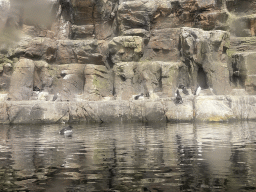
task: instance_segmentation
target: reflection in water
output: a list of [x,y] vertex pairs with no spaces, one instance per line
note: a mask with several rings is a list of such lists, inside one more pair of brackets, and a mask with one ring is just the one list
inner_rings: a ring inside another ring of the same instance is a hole
[[256,174],[256,147],[256,136],[255,121],[231,124],[162,124],[148,126],[139,124],[111,125],[73,125],[73,137],[66,137],[58,133],[62,125],[16,125],[12,126],[1,125],[0,134],[0,191],[51,191],[55,192],[70,191],[148,191],[256,191]]

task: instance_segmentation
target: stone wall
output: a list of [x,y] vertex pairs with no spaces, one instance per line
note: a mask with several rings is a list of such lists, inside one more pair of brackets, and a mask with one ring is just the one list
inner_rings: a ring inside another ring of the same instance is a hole
[[56,101],[5,101],[0,102],[1,107],[0,114],[0,123],[6,124],[47,123],[79,123],[83,122],[90,123],[102,123],[125,122],[142,122],[146,123],[161,122],[225,122],[245,120],[256,120],[256,96],[199,96],[195,98],[189,96],[183,99],[183,104],[175,104],[175,98],[153,100],[134,100],[126,101],[122,100],[102,101],[78,101],[74,102]]

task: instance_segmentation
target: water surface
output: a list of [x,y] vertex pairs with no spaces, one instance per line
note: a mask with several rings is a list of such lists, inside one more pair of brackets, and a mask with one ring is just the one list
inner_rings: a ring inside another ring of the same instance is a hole
[[44,191],[48,192],[81,191],[118,191],[122,192],[129,191],[133,192],[152,191],[256,191],[256,136],[255,121],[229,124],[222,123],[206,124],[168,124],[146,125],[140,124],[84,125],[74,124],[73,135],[69,137],[62,136],[57,132],[65,125],[0,125],[0,191]]

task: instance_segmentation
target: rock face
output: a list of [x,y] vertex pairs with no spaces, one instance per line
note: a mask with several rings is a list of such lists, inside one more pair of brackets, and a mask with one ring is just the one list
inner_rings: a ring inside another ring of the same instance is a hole
[[25,59],[21,59],[16,63],[13,74],[10,81],[9,96],[10,99],[13,100],[29,100],[32,95],[33,87],[34,68],[34,64],[32,60]]
[[[100,114],[105,114],[106,106],[118,110],[114,114],[127,120],[142,120],[177,121],[181,118],[185,121],[212,119],[218,121],[230,120],[237,115],[230,103],[235,101],[227,96],[234,97],[243,96],[248,97],[256,94],[255,46],[256,22],[256,9],[254,1],[204,0],[179,0],[175,1],[163,0],[92,0],[88,1],[50,0],[42,2],[31,0],[0,0],[0,94],[4,95],[2,100],[19,101],[36,100],[80,102],[69,108],[69,114],[74,119],[95,119],[95,110]],[[182,92],[183,102],[178,109],[173,101],[176,90],[184,85],[190,94],[185,96]],[[135,95],[143,94],[144,101],[133,102]],[[202,90],[198,97],[192,95],[199,85]],[[86,102],[93,103],[99,107],[89,109]],[[220,106],[204,108],[205,105]],[[77,110],[85,113],[77,115]],[[124,109],[124,114],[119,111]],[[137,117],[130,113],[136,113]],[[26,102],[24,106],[30,105]],[[108,100],[109,104],[104,104]]]
[[226,51],[230,47],[229,33],[224,31],[204,31],[200,29],[186,28],[181,28],[180,41],[180,51],[186,65],[190,70],[190,78],[186,81],[191,83],[187,87],[195,86],[197,84],[204,89],[210,88],[214,89],[216,94],[228,94],[231,90],[229,79],[229,73],[227,63],[228,57]]
[[176,104],[174,96],[167,99],[160,99],[153,101],[149,99],[147,100],[130,100],[132,101],[122,100],[96,101],[50,101],[1,101],[0,119],[0,123],[8,124],[11,123],[15,124],[28,123],[57,123],[66,122],[73,123],[77,122],[98,123],[125,122],[142,122],[146,123],[163,122],[218,122],[225,122],[241,120],[256,120],[256,96],[202,96],[194,97],[188,96],[183,98],[183,104]]

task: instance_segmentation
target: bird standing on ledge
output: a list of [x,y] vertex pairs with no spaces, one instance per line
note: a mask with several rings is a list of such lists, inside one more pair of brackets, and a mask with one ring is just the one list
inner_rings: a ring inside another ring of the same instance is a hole
[[176,98],[175,102],[178,104],[182,104],[183,103],[182,96],[181,98],[178,88],[175,94]]
[[183,90],[182,91],[185,95],[189,95],[189,93],[187,89],[184,85],[180,85],[179,88]]
[[140,94],[135,96],[134,99],[135,100],[137,100],[141,97],[142,98],[144,94],[142,93]]

